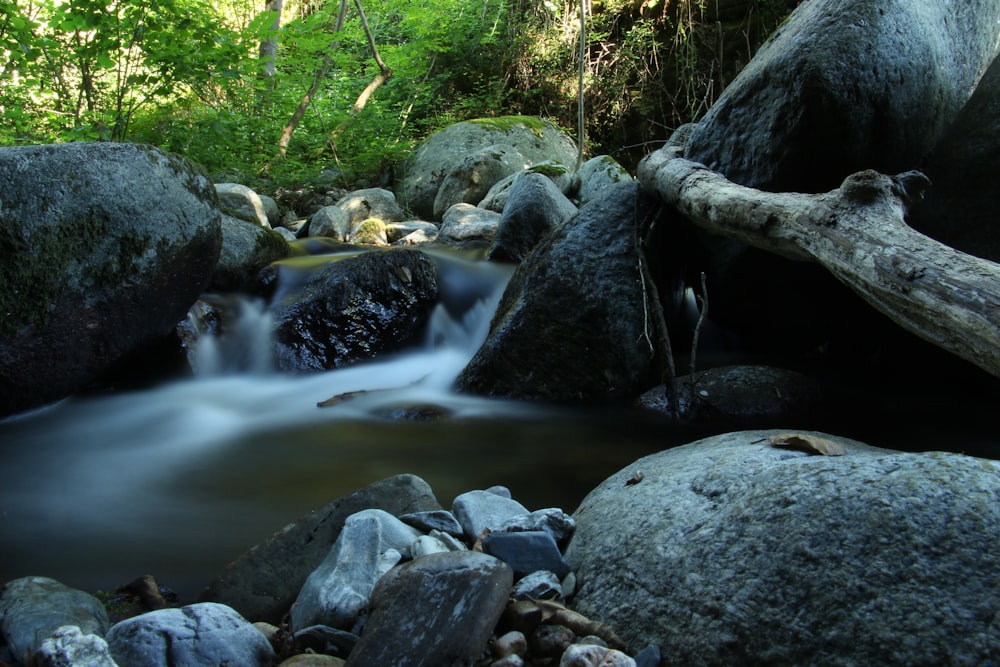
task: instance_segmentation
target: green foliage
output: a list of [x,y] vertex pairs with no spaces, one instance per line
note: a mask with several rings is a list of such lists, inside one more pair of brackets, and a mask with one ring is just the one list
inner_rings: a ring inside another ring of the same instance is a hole
[[[0,145],[78,140],[134,141],[156,145],[200,163],[212,174],[256,186],[308,180],[324,169],[336,169],[347,182],[381,170],[406,156],[418,140],[438,129],[460,120],[517,114],[546,117],[572,128],[576,115],[578,34],[576,0],[480,0],[362,0],[381,57],[394,73],[357,114],[351,108],[379,71],[353,3],[349,3],[346,23],[336,32],[339,3],[332,0],[286,0],[280,31],[274,28],[276,14],[246,0],[0,0]],[[747,0],[747,17],[734,19],[714,15],[706,0],[606,0],[595,3],[588,19],[586,73],[587,138],[591,149],[609,150],[621,145],[665,138],[671,128],[702,113],[732,74],[726,63],[748,60],[751,51],[788,12],[786,0]],[[315,90],[283,156],[278,156],[278,139],[304,94]],[[259,51],[266,39],[278,41],[273,73]],[[741,40],[719,37],[723,29],[747,36]]]

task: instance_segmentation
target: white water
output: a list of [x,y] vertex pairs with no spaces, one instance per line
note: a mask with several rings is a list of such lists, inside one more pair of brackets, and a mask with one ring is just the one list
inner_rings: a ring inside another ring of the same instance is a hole
[[[406,471],[419,474],[429,481],[446,507],[455,493],[496,483],[509,484],[526,503],[535,498],[544,505],[593,483],[615,470],[619,458],[638,456],[654,448],[640,436],[631,439],[614,429],[623,446],[613,449],[612,464],[583,473],[578,466],[603,464],[606,454],[582,452],[608,438],[592,425],[573,425],[556,411],[518,403],[458,395],[451,384],[484,339],[510,271],[500,266],[437,256],[443,293],[422,346],[398,355],[328,372],[304,375],[277,374],[268,368],[271,324],[261,303],[243,300],[223,304],[240,312],[237,326],[224,338],[200,342],[196,377],[140,391],[97,397],[77,397],[0,423],[0,581],[31,574],[51,576],[84,588],[113,587],[148,572],[191,597],[221,566],[292,519],[375,480]],[[393,420],[390,416],[413,406],[431,406],[447,416],[432,423]],[[344,399],[328,407],[317,407],[317,403],[344,394]]]

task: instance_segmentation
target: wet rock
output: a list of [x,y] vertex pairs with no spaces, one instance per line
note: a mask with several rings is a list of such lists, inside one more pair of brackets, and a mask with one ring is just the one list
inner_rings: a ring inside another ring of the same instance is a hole
[[453,500],[452,512],[462,527],[464,534],[470,541],[474,541],[480,537],[485,529],[494,530],[500,525],[514,517],[529,514],[528,510],[518,502],[510,498],[486,491],[480,490],[474,490],[459,495]]
[[85,635],[103,636],[108,630],[110,623],[106,612],[100,601],[88,593],[68,587],[54,579],[43,577],[24,577],[7,582],[0,594],[0,631],[9,650],[18,660],[36,653],[44,640],[52,636],[63,626],[75,626]]
[[459,538],[462,534],[462,527],[453,513],[445,510],[438,510],[436,511],[423,512],[404,515],[399,517],[401,521],[422,531],[428,533],[434,530],[439,530]]
[[520,579],[513,588],[511,594],[512,599],[519,600],[559,600],[562,596],[561,584],[558,577],[553,571],[539,570],[530,573]]
[[365,510],[349,517],[328,555],[316,570],[310,574],[300,592],[292,609],[291,626],[293,630],[315,625],[324,625],[344,630],[355,628],[363,610],[367,608],[376,582],[405,556],[409,558],[411,545],[422,534],[382,510]]
[[397,186],[397,192],[401,203],[419,216],[429,220],[433,217],[435,200],[445,178],[472,153],[492,145],[510,146],[525,158],[525,166],[550,160],[567,165],[575,164],[577,150],[574,142],[551,122],[531,117],[510,116],[506,117],[479,119],[458,123],[436,133],[423,142],[399,171],[403,176]]
[[416,665],[473,665],[486,649],[490,636],[505,605],[512,581],[511,569],[500,561],[481,553],[466,551],[435,554],[403,564],[389,572],[378,584],[373,594],[370,614],[358,645],[348,659],[347,665],[393,665],[397,667]]
[[316,371],[341,367],[352,362],[370,358],[378,353],[396,351],[420,341],[438,296],[438,283],[434,263],[422,252],[400,249],[381,252],[370,252],[328,263],[321,269],[311,274],[291,301],[281,299],[270,308],[275,319],[276,358],[279,369],[289,371]]
[[563,559],[556,542],[549,533],[542,531],[525,531],[523,532],[492,532],[486,535],[483,541],[483,551],[504,561],[512,568],[516,577],[520,577],[542,570],[552,572],[558,577],[565,576],[570,569]]
[[395,515],[441,509],[430,487],[421,478],[411,475],[398,475],[369,485],[356,492],[338,499],[290,524],[263,543],[248,551],[223,570],[201,595],[201,599],[226,603],[251,620],[279,623],[294,601],[306,579],[323,561],[336,541],[347,517],[365,509],[378,508]]
[[244,667],[267,667],[275,661],[276,655],[264,636],[234,610],[224,605],[213,603],[199,603],[180,608],[157,610],[119,622],[108,631],[106,638],[111,653],[119,667],[198,667],[202,665],[240,665]]
[[217,195],[211,181],[192,163],[150,147],[116,143],[67,143],[52,145],[0,148],[0,181],[3,185],[0,230],[0,313],[0,417],[48,403],[94,384],[117,364],[165,340],[205,288],[218,260],[222,239]]
[[32,667],[119,667],[111,657],[106,641],[100,636],[93,634],[83,634],[77,626],[62,626],[42,642],[37,653],[32,656],[31,663]]
[[660,359],[658,338],[645,313],[650,306],[644,283],[643,261],[636,246],[637,227],[655,210],[655,202],[639,192],[634,184],[621,184],[607,190],[607,196],[581,210],[579,214],[553,232],[514,272],[493,319],[488,337],[458,378],[455,386],[463,392],[528,400],[598,403],[631,396],[648,385]]
[[541,174],[531,173],[521,178],[511,189],[510,194],[501,216],[493,242],[487,254],[487,258],[494,261],[519,262],[559,225],[564,223],[578,212],[577,208],[556,186],[553,181]]
[[[834,656],[844,664],[955,662],[978,665],[1000,652],[1000,630],[993,619],[1000,602],[992,584],[1000,559],[995,546],[1000,538],[1000,463],[949,453],[901,453],[826,434],[803,433],[835,440],[847,450],[843,456],[821,456],[771,446],[767,439],[779,431],[744,431],[712,437],[645,457],[607,479],[583,501],[574,516],[578,526],[565,555],[580,580],[573,608],[589,617],[612,625],[630,646],[658,645],[673,664],[817,663]],[[626,484],[638,468],[645,474],[641,484]]]

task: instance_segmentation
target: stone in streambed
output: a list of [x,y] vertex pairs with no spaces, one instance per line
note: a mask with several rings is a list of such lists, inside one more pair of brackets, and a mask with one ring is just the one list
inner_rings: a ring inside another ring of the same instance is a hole
[[107,640],[111,653],[119,667],[200,667],[204,665],[239,665],[243,667],[265,667],[274,663],[276,656],[271,646],[261,633],[230,607],[214,603],[197,603],[186,607],[158,610],[124,620],[114,625],[107,633]]
[[474,490],[458,495],[453,502],[452,512],[460,523],[467,538],[472,541],[478,539],[485,529],[496,530],[499,526],[515,517],[529,514],[527,508],[511,498],[502,496],[488,491]]
[[443,665],[472,666],[486,648],[491,634],[505,606],[513,579],[511,568],[498,559],[473,551],[434,554],[396,567],[379,582],[373,594],[370,614],[358,645],[348,658],[347,665],[362,667],[373,665],[389,665],[407,667]]
[[42,642],[38,652],[31,656],[31,667],[118,667],[110,654],[108,645],[102,637],[94,634],[83,634],[77,626],[62,626]]
[[563,558],[555,541],[549,533],[542,531],[525,531],[523,532],[493,532],[486,535],[483,541],[483,550],[509,564],[518,578],[539,571],[551,571],[558,577],[565,576],[570,569]]

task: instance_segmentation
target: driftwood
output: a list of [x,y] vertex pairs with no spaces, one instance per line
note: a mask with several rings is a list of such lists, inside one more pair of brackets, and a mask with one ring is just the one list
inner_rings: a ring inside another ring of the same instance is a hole
[[906,211],[931,183],[919,171],[890,176],[867,170],[847,177],[838,189],[822,194],[769,193],[738,185],[700,164],[681,158],[679,148],[669,147],[647,156],[637,169],[641,183],[699,227],[793,259],[818,262],[875,308],[910,332],[1000,377],[1000,265],[956,250],[915,231],[904,223]]

